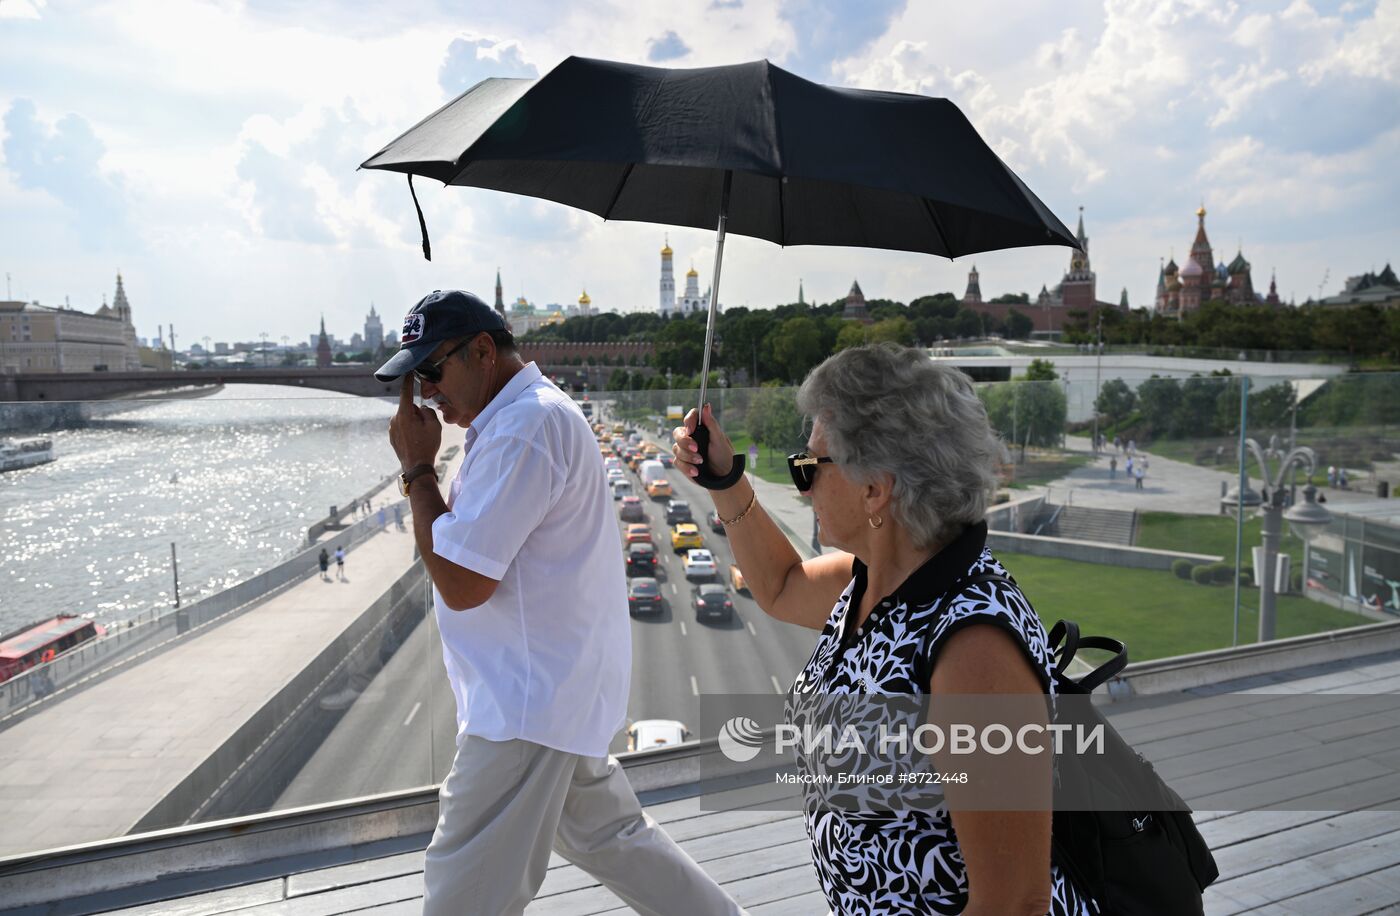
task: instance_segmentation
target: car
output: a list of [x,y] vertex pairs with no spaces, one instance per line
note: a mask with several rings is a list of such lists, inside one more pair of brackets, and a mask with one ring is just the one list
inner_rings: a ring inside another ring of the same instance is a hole
[[622,473],[622,461],[614,455],[609,454],[604,460],[604,464],[605,470],[611,471],[615,470]]
[[733,605],[726,592],[724,586],[717,584],[702,584],[697,587],[694,594],[694,605],[697,620],[708,619],[718,619],[727,620],[732,619],[734,610]]
[[703,547],[703,541],[697,526],[692,523],[682,523],[675,526],[671,533],[671,547],[677,553],[681,553],[687,550]]
[[626,572],[629,577],[636,576],[654,576],[656,571],[656,551],[654,545],[646,543],[634,543],[628,545],[625,553]]
[[731,564],[729,568],[729,574],[730,584],[736,593],[751,595],[743,575],[740,569],[737,565]]
[[620,456],[625,448],[625,442],[620,436],[614,436],[611,440],[610,445],[614,452]]
[[613,424],[612,429],[613,433],[620,436],[624,433],[625,429],[625,425],[619,422]]
[[622,497],[620,509],[620,519],[625,522],[640,522],[645,520],[644,510],[641,498],[635,495],[630,495]]
[[645,458],[639,450],[633,449],[626,452],[626,466],[634,472],[637,472],[640,464]]
[[706,514],[706,520],[712,532],[722,535],[727,535],[725,527],[720,520],[718,512],[712,510]]
[[645,613],[660,613],[662,609],[662,598],[658,582],[655,578],[646,576],[640,576],[629,579],[628,584],[628,601],[629,611],[634,614]]
[[668,479],[659,478],[651,481],[646,484],[646,491],[649,497],[656,499],[668,498],[672,496],[673,492],[671,484]]
[[674,464],[673,457],[670,452],[663,451],[656,454],[656,459],[666,468],[672,468]]
[[614,500],[619,500],[630,495],[635,495],[631,483],[624,479],[619,479],[612,482],[613,494]]
[[653,458],[659,453],[660,449],[655,443],[647,442],[642,445],[642,451],[647,458]]
[[640,720],[630,724],[627,729],[627,744],[629,752],[674,746],[687,740],[692,733],[681,721],[653,719],[654,720]]
[[629,524],[624,535],[624,542],[628,544],[635,543],[649,543],[654,544],[652,533],[648,525],[644,524]]
[[666,509],[666,521],[668,525],[674,525],[683,522],[693,522],[693,516],[687,500],[673,498],[668,503]]
[[713,556],[708,550],[700,549],[691,549],[686,552],[683,563],[685,577],[690,581],[711,580],[715,577],[717,571]]

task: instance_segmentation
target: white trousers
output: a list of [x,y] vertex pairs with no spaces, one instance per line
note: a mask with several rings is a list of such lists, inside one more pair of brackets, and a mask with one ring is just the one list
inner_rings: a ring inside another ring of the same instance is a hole
[[514,916],[522,913],[546,877],[551,848],[599,880],[637,912],[657,916],[723,916],[746,913],[642,809],[616,758],[586,757],[519,740],[496,742],[468,735],[461,740],[450,772],[440,788],[440,818],[425,857],[424,913],[430,916]]

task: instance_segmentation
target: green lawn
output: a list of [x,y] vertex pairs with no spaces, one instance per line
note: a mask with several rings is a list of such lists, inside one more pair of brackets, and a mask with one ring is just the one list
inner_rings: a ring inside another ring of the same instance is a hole
[[[760,444],[758,466],[748,468],[760,478],[767,481],[780,484],[791,485],[792,478],[787,466],[786,456]],[[733,431],[725,430],[731,439],[736,453],[746,455],[753,440],[745,433],[738,430]]]
[[[1229,586],[1205,586],[1178,579],[1168,572],[1116,568],[1102,565],[998,552],[998,556],[1016,578],[1048,627],[1060,618],[1075,620],[1086,635],[1107,635],[1124,641],[1132,662],[1228,647],[1232,639],[1233,588]],[[1295,596],[1278,596],[1276,632],[1280,638],[1356,626],[1374,622],[1364,617]],[[1240,645],[1256,641],[1259,590],[1247,587],[1241,591]]]
[[[1134,546],[1148,548],[1223,556],[1226,562],[1233,564],[1236,550],[1236,521],[1228,516],[1207,516],[1139,511],[1137,534]],[[1252,568],[1250,549],[1261,544],[1262,519],[1248,517],[1243,527],[1243,551],[1241,559],[1246,568]],[[1280,549],[1292,557],[1292,569],[1301,569],[1303,551],[1302,542],[1289,531],[1286,522],[1280,540]]]

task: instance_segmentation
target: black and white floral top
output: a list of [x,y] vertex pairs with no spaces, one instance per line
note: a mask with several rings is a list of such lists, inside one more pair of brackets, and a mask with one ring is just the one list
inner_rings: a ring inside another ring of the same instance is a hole
[[[861,628],[853,627],[867,580],[864,564],[854,560],[852,581],[841,595],[819,637],[815,650],[787,696],[786,719],[800,728],[817,718],[816,705],[840,703],[839,695],[928,696],[928,680],[924,677],[948,637],[963,626],[979,623],[997,625],[1015,636],[1054,701],[1052,665],[1046,632],[1027,599],[1013,583],[979,583],[950,597],[941,613],[935,605],[958,579],[984,574],[1010,575],[985,546],[987,525],[979,523],[968,528],[880,602]],[[832,911],[843,916],[961,913],[967,902],[966,871],[949,813],[937,789],[930,804],[880,803],[876,789],[872,804],[832,805],[830,791],[804,786],[804,809],[816,872]],[[1056,866],[1051,865],[1052,916],[1097,916],[1097,905]],[[798,771],[811,774],[825,765],[798,746]]]

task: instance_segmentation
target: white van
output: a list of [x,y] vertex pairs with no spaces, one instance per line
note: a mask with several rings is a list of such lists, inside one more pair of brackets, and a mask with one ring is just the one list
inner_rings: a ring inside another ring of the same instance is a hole
[[648,459],[639,463],[638,468],[638,474],[644,487],[655,480],[662,479],[666,479],[666,472],[664,467],[660,461],[655,459]]

